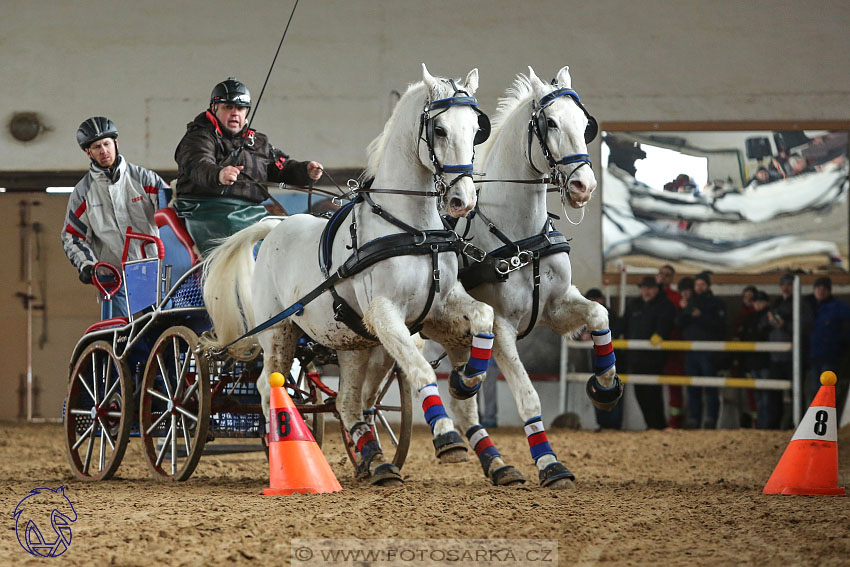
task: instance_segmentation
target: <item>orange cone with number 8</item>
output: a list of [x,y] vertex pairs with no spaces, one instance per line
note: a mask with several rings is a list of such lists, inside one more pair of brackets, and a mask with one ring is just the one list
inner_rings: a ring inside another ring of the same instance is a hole
[[846,495],[845,489],[838,486],[837,426],[835,396],[836,374],[828,370],[820,376],[821,386],[774,471],[763,490],[763,494],[812,495]]
[[341,491],[342,488],[309,429],[283,386],[284,382],[283,374],[273,372],[269,379],[270,385],[269,452],[270,486],[264,490],[264,495],[288,495],[298,493],[324,493]]

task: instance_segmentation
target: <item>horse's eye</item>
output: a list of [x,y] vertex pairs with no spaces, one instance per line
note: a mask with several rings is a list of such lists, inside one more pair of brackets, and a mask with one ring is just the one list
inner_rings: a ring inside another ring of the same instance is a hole
[[552,119],[551,118],[547,118],[547,127],[550,128],[557,129],[558,127],[557,123]]
[[438,137],[445,138],[447,134],[446,129],[440,126],[436,126],[434,129],[434,134]]

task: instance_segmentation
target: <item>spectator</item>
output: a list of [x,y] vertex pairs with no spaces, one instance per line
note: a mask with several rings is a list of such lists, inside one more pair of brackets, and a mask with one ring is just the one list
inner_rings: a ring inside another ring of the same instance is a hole
[[[683,427],[683,403],[684,399],[682,386],[676,385],[668,385],[670,413],[669,427],[676,429]],[[685,375],[684,362],[684,353],[680,351],[670,351],[667,355],[667,361],[665,365],[665,374],[672,375]],[[693,296],[694,279],[690,277],[682,277],[677,284],[679,298],[675,306],[677,315],[683,304]],[[682,340],[682,331],[677,317],[674,321],[674,325],[671,338],[677,340]]]
[[772,182],[768,168],[762,166],[758,168],[753,176],[747,184],[748,185],[754,184],[757,185],[762,185]]
[[263,184],[268,181],[289,183],[296,185],[308,185],[321,177],[323,169],[321,164],[315,161],[301,162],[290,159],[288,155],[271,145],[267,137],[262,133],[247,129],[246,117],[251,106],[251,96],[245,85],[231,77],[215,86],[211,92],[209,108],[187,125],[187,129],[175,152],[175,159],[178,165],[177,194],[174,208],[185,221],[187,229],[201,252],[205,254],[215,246],[215,239],[226,237],[258,221],[268,213],[261,203],[269,197]]
[[[623,403],[622,401],[609,410],[601,410],[594,407],[597,423],[600,429],[621,429],[623,417]],[[608,309],[601,291],[596,288],[590,288],[585,295],[586,299],[596,302]],[[612,335],[617,337],[619,322],[609,311],[609,326],[612,330]],[[595,368],[595,353],[593,349],[586,351],[590,355],[590,368]],[[582,340],[587,341],[592,340],[589,332],[585,331]]]
[[[770,328],[767,341],[774,342],[792,342],[793,318],[794,314],[793,305],[793,289],[794,275],[786,272],[780,279],[779,283],[780,295],[772,303],[767,313]],[[772,352],[770,356],[770,375],[772,379],[792,380],[792,352]],[[783,391],[765,391],[768,405],[783,404]],[[764,428],[775,429],[780,427],[782,416],[780,412],[778,421],[766,420]],[[758,421],[761,422],[761,411],[759,411]]]
[[809,360],[806,399],[810,403],[820,386],[820,374],[826,370],[836,371],[840,362],[841,357],[850,342],[850,305],[832,295],[832,280],[828,277],[819,277],[814,283],[814,304],[812,330],[810,336]]
[[732,331],[732,340],[738,340],[741,336],[741,332],[742,326],[747,318],[754,310],[754,298],[758,290],[754,285],[747,285],[743,290],[741,297],[741,302],[742,304],[733,322]]
[[[94,265],[99,262],[106,262],[120,268],[126,231],[130,227],[134,232],[158,236],[158,229],[153,217],[158,205],[158,191],[169,191],[169,187],[156,173],[128,162],[118,150],[118,132],[114,123],[106,117],[93,117],[83,121],[76,133],[77,142],[90,161],[88,174],[79,181],[70,195],[61,239],[66,255],[79,273],[79,278],[83,283],[91,284]],[[102,317],[128,317],[125,287],[121,286],[111,302],[103,302]],[[128,260],[142,259],[141,246],[131,246]]]
[[794,154],[789,157],[788,164],[789,176],[795,176],[815,171],[815,168],[811,167],[806,158],[798,154]]
[[659,285],[660,289],[677,308],[680,301],[680,296],[678,292],[671,287],[675,276],[675,269],[669,264],[665,264],[659,268],[659,270],[655,277]]
[[[623,318],[623,334],[626,339],[641,339],[655,342],[670,338],[675,316],[675,308],[666,295],[661,293],[656,277],[646,276],[639,285],[640,297],[629,303]],[[666,425],[662,391],[660,385],[646,384],[634,384],[635,393],[648,428],[655,429],[664,429]],[[627,358],[627,366],[629,373],[640,374],[659,375],[663,373],[665,352],[658,350],[640,352],[632,351]]]
[[[744,341],[763,342],[768,340],[771,330],[771,326],[768,307],[769,303],[769,297],[764,291],[758,291],[755,295],[753,304],[754,310],[745,318],[740,330],[740,340]],[[760,429],[778,429],[782,414],[782,391],[757,389],[755,393],[756,409],[756,427]],[[742,370],[754,379],[764,379],[771,378],[770,367],[771,363],[769,353],[746,353],[742,360]]]
[[[693,297],[683,301],[677,320],[682,329],[683,339],[693,341],[724,340],[725,308],[723,303],[712,294],[710,287],[711,283],[710,276],[706,271],[695,276]],[[716,428],[719,411],[719,396],[717,387],[691,387],[687,388],[688,405],[687,428]],[[688,351],[685,356],[685,372],[691,376],[716,376],[715,353],[706,351]],[[705,400],[705,412],[703,412],[703,396]]]

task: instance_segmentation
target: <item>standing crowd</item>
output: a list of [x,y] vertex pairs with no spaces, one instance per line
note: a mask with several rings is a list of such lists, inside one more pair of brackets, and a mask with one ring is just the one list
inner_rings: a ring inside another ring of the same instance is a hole
[[[791,342],[793,326],[793,274],[783,274],[779,280],[779,295],[772,298],[763,290],[748,285],[743,291],[740,308],[733,317],[727,317],[726,303],[711,291],[711,274],[705,272],[680,279],[674,288],[675,269],[665,264],[655,276],[644,277],[639,284],[639,296],[628,303],[621,318],[609,312],[610,324],[614,338],[648,340],[655,346],[665,340],[716,341]],[[839,416],[846,396],[848,381],[840,371],[850,352],[850,304],[832,295],[832,280],[828,277],[819,277],[814,282],[813,293],[802,298],[800,314],[804,405],[808,405],[818,391],[820,374],[829,369],[839,374],[837,397]],[[705,376],[723,376],[759,379],[792,380],[792,352],[733,352],[646,350],[618,350],[618,367],[623,374]],[[634,393],[647,427],[652,429],[677,428],[717,428],[721,403],[720,388],[713,387],[667,385],[669,405],[665,407],[662,385],[634,384]],[[741,408],[740,425],[768,429],[777,429],[789,425],[789,402],[783,389],[747,389],[735,392]],[[596,411],[598,426],[603,429],[622,428],[622,406],[611,412]],[[597,289],[590,289],[585,297],[605,305],[602,293]]]

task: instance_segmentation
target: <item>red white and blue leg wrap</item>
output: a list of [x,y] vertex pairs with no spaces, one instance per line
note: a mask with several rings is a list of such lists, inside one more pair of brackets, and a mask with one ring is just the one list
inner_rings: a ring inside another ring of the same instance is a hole
[[464,370],[464,376],[469,377],[477,376],[487,371],[491,356],[494,339],[494,335],[490,333],[480,333],[473,336],[470,357]]
[[467,430],[466,435],[470,445],[474,450],[479,459],[481,465],[485,476],[488,476],[491,463],[493,459],[501,456],[487,432],[481,425],[475,425]]
[[599,376],[610,370],[616,364],[616,359],[613,348],[611,333],[609,329],[605,329],[598,331],[591,331],[591,336],[594,344],[595,358],[594,367],[595,365],[595,374]]
[[437,385],[436,383],[432,383],[425,386],[417,392],[422,406],[425,418],[429,425],[433,433],[436,422],[442,418],[448,418],[447,414],[440,397]]
[[377,435],[375,423],[375,407],[367,410],[363,410],[363,415],[365,423],[369,426],[377,441]]
[[526,421],[524,427],[527,437],[532,457],[536,463],[543,455],[551,455],[556,456],[550,445],[543,425],[541,416],[537,416]]
[[357,451],[361,454],[363,462],[370,462],[375,454],[381,453],[381,449],[369,425],[364,422],[357,422],[352,426],[350,434]]

